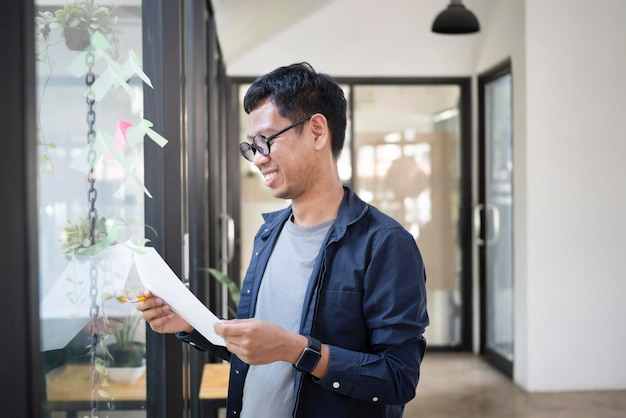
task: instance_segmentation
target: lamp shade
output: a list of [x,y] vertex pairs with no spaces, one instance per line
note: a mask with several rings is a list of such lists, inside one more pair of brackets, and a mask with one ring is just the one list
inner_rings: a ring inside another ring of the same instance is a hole
[[480,31],[480,25],[475,15],[463,5],[460,0],[452,0],[446,9],[439,13],[435,19],[432,26],[432,31],[436,33],[449,34],[461,34],[474,33]]

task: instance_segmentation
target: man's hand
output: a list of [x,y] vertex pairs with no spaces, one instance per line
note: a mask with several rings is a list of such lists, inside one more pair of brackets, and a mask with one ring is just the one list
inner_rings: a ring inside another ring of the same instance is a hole
[[221,321],[215,324],[214,328],[217,334],[224,338],[228,350],[236,355],[247,364],[256,365],[266,364],[276,361],[286,361],[294,364],[307,342],[306,338],[298,334],[290,332],[273,323],[256,319],[235,319]]
[[148,322],[153,331],[160,333],[193,332],[193,327],[182,318],[172,311],[170,306],[162,298],[154,297],[150,291],[146,289],[140,289],[137,293],[138,297],[143,296],[149,298],[146,300],[135,305],[138,311],[140,311],[144,320]]

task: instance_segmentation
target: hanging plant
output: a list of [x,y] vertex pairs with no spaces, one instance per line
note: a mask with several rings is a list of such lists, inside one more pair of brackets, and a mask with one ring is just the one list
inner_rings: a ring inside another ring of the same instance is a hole
[[49,50],[57,45],[52,43],[50,36],[53,31],[60,29],[60,36],[68,49],[74,51],[83,51],[90,46],[92,35],[97,32],[103,35],[111,46],[111,56],[116,60],[119,52],[119,31],[117,27],[117,17],[112,15],[113,8],[95,6],[90,0],[77,0],[57,10],[40,12],[35,19],[36,28],[35,37],[37,43],[40,47],[36,53],[36,61],[41,63],[47,67],[47,73],[42,92],[37,114],[37,144],[40,148],[39,163],[44,173],[50,173],[55,170],[50,155],[50,151],[58,146],[54,143],[46,140],[41,124],[41,110],[45,91],[52,74],[54,62],[50,56]]
[[[70,261],[74,255],[83,256],[90,256],[97,255],[108,247],[124,242],[128,238],[124,235],[130,227],[140,227],[149,228],[156,236],[157,232],[152,226],[142,223],[131,221],[130,222],[118,217],[114,219],[108,220],[104,216],[99,216],[94,223],[93,235],[94,240],[93,244],[90,243],[91,237],[91,227],[89,217],[82,217],[71,220],[67,220],[67,224],[62,233],[60,240],[66,260]],[[145,244],[146,239],[136,240],[139,244]]]
[[[91,246],[90,239],[90,220],[86,217],[67,221],[67,225],[63,230],[63,234],[60,240],[62,244],[63,251],[68,262],[74,254]],[[108,235],[107,226],[107,222],[105,217],[99,217],[95,222],[93,234],[94,234],[94,244],[106,239]]]
[[111,15],[113,9],[94,5],[88,0],[78,0],[52,12],[48,11],[42,12],[35,19],[38,28],[36,34],[39,41],[49,42],[49,36],[52,30],[60,28],[62,37],[68,49],[75,51],[83,51],[90,45],[90,35],[97,31],[104,35],[114,47],[119,46],[117,23],[117,18]]

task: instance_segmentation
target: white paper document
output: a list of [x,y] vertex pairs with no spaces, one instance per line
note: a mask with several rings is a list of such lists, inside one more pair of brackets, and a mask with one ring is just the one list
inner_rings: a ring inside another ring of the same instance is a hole
[[213,329],[214,324],[220,319],[208,309],[180,280],[154,248],[150,247],[137,247],[134,252],[135,266],[144,286],[171,306],[173,311],[178,314],[213,344],[225,346],[224,340]]

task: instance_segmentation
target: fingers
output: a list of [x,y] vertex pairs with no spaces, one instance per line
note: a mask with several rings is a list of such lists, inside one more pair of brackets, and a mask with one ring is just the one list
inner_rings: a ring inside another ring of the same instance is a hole
[[163,299],[157,297],[153,297],[142,302],[136,303],[136,309],[140,311],[145,320],[149,321],[153,319],[158,317],[165,316],[171,313],[171,309],[170,305],[166,304]]
[[147,321],[149,324],[152,330],[159,333],[163,333],[167,332],[167,325],[171,317],[167,316],[161,316],[153,319],[149,321]]
[[214,329],[217,334],[224,338],[231,337],[241,336],[243,332],[245,324],[245,320],[232,319],[234,320],[222,320],[214,324]]
[[249,364],[266,364],[275,361],[282,360],[287,361],[293,357],[291,351],[293,344],[294,338],[302,337],[297,334],[288,332],[274,323],[251,318],[247,319],[224,320],[219,322],[214,325],[214,330],[224,339],[227,349],[238,356],[241,360]]
[[163,299],[155,296],[147,289],[141,289],[137,293],[137,298],[143,298],[143,300],[135,305],[138,310],[142,312],[160,306],[168,306]]
[[182,318],[173,311],[170,305],[165,302],[162,298],[155,296],[147,289],[141,289],[137,293],[137,297],[145,297],[146,299],[135,304],[136,309],[141,312],[143,319],[148,322],[152,330],[159,333],[172,333],[184,331],[187,332],[192,332],[193,328]]
[[[136,304],[136,309],[141,312],[143,319],[148,322],[154,331],[161,332],[165,329],[168,319],[172,316],[172,312],[170,306],[164,302],[163,298],[151,297],[150,298]],[[142,296],[151,296],[148,290],[148,294],[142,292]]]
[[150,290],[145,288],[141,288],[137,290],[136,295],[139,299],[139,297],[144,297],[147,299],[151,298],[154,296]]

